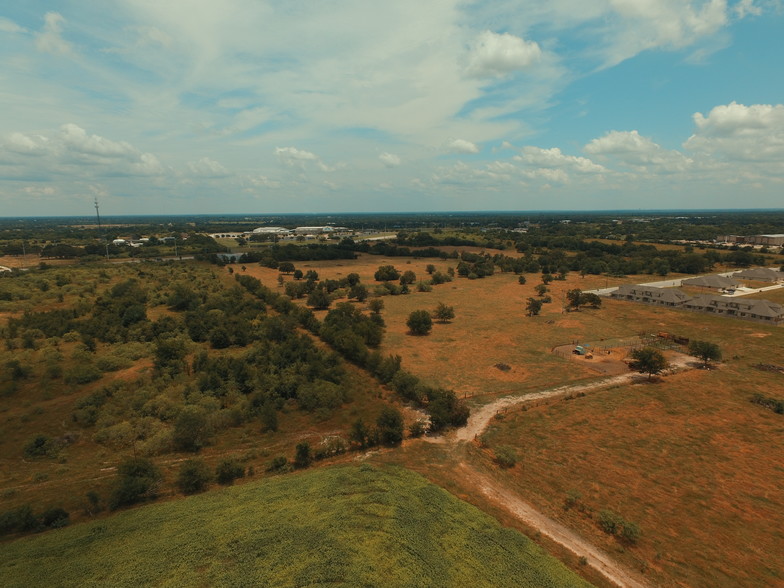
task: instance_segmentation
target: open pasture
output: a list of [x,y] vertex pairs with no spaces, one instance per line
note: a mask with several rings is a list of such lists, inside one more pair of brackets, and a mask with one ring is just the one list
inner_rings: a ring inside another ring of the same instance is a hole
[[[587,290],[605,286],[609,280],[603,276],[581,276],[571,272],[565,281],[553,281],[548,286],[552,302],[544,305],[539,316],[527,318],[525,308],[527,297],[537,297],[534,287],[540,283],[541,274],[525,274],[527,284],[519,285],[517,274],[496,272],[493,276],[473,280],[455,275],[454,281],[434,286],[431,292],[417,292],[415,285],[409,295],[383,296],[386,332],[381,349],[382,353],[401,355],[404,367],[430,384],[453,389],[461,397],[532,391],[606,373],[592,368],[588,363],[571,361],[553,354],[552,349],[557,346],[582,341],[634,336],[640,330],[662,330],[654,310],[621,308],[621,312],[611,314],[602,309],[583,308],[578,312],[565,312],[566,291],[576,288]],[[456,260],[422,259],[374,256],[365,254],[354,260],[296,263],[297,269],[317,271],[320,278],[339,279],[354,271],[371,290],[377,283],[372,276],[381,265],[392,265],[400,271],[413,270],[418,280],[427,280],[426,266],[432,263],[440,273],[456,266]],[[433,310],[440,301],[455,308],[456,318],[448,323],[435,322],[430,335],[418,337],[410,335],[405,321],[413,310]],[[255,276],[271,287],[277,287],[279,271],[254,264],[246,266],[245,273]],[[610,285],[634,281],[628,278],[613,278]],[[629,324],[628,317],[633,309],[637,322]],[[496,366],[510,366],[509,371]],[[233,271],[244,271],[235,265]],[[316,311],[318,317],[327,311]]]
[[[784,375],[755,369],[756,363],[780,363],[780,351],[784,346],[784,329],[691,313],[658,311],[663,327],[688,337],[720,343],[726,360],[717,370],[695,370],[665,377],[657,382],[625,386],[566,401],[510,412],[493,422],[483,438],[485,460],[490,464],[493,448],[512,446],[520,458],[516,467],[496,474],[549,515],[562,520],[634,568],[644,570],[658,586],[770,586],[784,583],[784,536],[781,532],[784,478],[780,457],[784,452],[784,417],[749,401],[754,393],[784,398]],[[625,545],[598,528],[599,513],[607,508],[639,526],[643,533],[636,546]],[[624,312],[621,302],[609,302],[603,312]],[[627,304],[643,314],[649,308]]]

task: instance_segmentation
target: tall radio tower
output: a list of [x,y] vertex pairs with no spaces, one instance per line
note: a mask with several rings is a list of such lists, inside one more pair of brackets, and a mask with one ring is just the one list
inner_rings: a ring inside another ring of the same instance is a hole
[[100,231],[102,227],[101,226],[101,220],[99,210],[99,206],[98,202],[97,197],[95,197],[94,201],[95,211],[96,209],[97,222],[99,230]]

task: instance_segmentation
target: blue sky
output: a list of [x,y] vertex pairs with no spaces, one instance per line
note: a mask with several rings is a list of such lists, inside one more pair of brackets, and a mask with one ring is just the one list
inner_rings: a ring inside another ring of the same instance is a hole
[[0,7],[0,216],[89,214],[97,197],[105,214],[248,213],[358,211],[659,209],[668,208],[784,208],[784,8],[780,0],[501,0],[478,2],[451,0],[376,2],[345,0],[306,3],[299,0],[133,0],[101,2],[25,0]]

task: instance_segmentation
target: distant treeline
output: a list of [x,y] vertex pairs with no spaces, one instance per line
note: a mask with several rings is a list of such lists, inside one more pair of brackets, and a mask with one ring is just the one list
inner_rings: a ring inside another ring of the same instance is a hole
[[[725,253],[715,249],[698,250],[691,247],[680,249],[660,249],[653,245],[636,243],[629,241],[619,244],[582,239],[577,237],[515,234],[514,245],[520,257],[497,254],[449,251],[431,246],[414,249],[394,242],[357,243],[345,238],[340,244],[274,245],[266,249],[243,254],[236,260],[239,264],[257,262],[267,267],[276,268],[283,262],[352,259],[360,252],[388,257],[434,258],[458,260],[458,273],[463,276],[481,277],[492,274],[494,266],[505,272],[566,274],[570,271],[596,275],[604,274],[612,276],[651,274],[665,276],[671,273],[696,274],[710,272],[715,265],[720,263],[740,268],[767,264],[767,258],[760,253],[736,248]],[[403,242],[441,242],[437,239],[430,239],[427,233],[415,233],[412,239],[407,237]],[[221,265],[229,263],[226,259],[216,255],[203,257]],[[478,241],[469,241],[478,247]]]
[[269,303],[274,303],[277,311],[295,316],[303,327],[318,335],[349,361],[366,369],[381,382],[389,385],[404,398],[414,402],[425,409],[430,415],[430,430],[436,431],[448,426],[461,426],[465,424],[469,415],[468,409],[456,396],[453,391],[430,387],[421,383],[417,377],[402,370],[400,356],[382,356],[376,349],[382,340],[384,321],[378,312],[366,316],[349,302],[341,303],[328,312],[322,324],[318,321],[310,310],[295,305],[286,297],[281,296],[263,285],[258,279],[245,275],[236,275],[237,281],[250,292]]
[[[0,244],[0,255],[12,255],[35,254],[44,259],[74,259],[91,256],[103,257],[108,254],[114,256],[126,254],[136,257],[159,257],[162,246],[168,245],[167,250],[172,249],[172,244],[165,244],[155,238],[137,249],[122,245],[118,246],[110,242],[98,241],[90,238],[90,242],[82,245],[76,245],[68,243],[23,243],[20,239]],[[227,248],[219,244],[209,236],[197,234],[193,234],[186,239],[178,239],[178,253],[187,254],[226,252]]]

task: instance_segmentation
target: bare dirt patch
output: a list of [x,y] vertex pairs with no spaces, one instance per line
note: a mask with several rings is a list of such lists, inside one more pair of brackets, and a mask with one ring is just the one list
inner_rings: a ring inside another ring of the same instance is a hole
[[605,375],[619,375],[628,372],[628,366],[625,360],[629,352],[629,348],[622,348],[596,349],[591,352],[591,356],[574,354],[573,352],[575,345],[561,345],[553,349],[553,353],[561,357],[567,358],[572,362],[584,367]]

